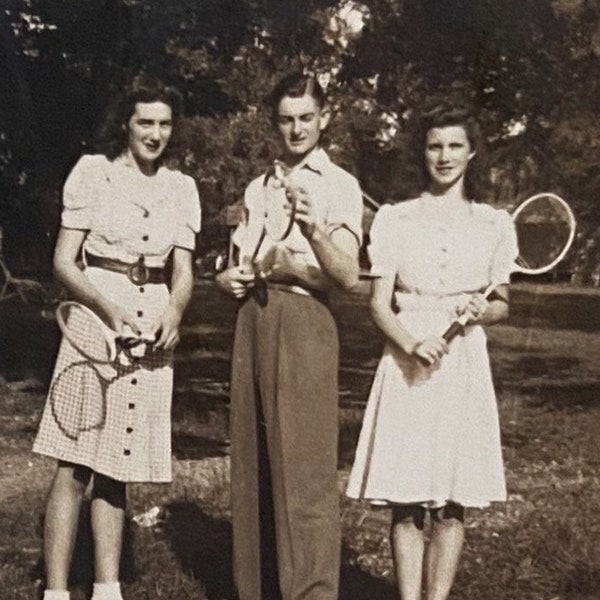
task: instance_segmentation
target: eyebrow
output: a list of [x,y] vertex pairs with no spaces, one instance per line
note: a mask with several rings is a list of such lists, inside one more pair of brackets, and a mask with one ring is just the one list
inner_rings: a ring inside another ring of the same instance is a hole
[[311,111],[311,112],[304,113],[299,115],[287,114],[283,114],[279,113],[278,118],[283,119],[298,118],[302,118],[312,116],[313,116],[317,113],[315,111]]
[[139,117],[136,119],[138,123],[145,123],[143,124],[150,123],[158,122],[161,123],[171,123],[172,119],[171,118],[163,119],[155,119],[143,117]]

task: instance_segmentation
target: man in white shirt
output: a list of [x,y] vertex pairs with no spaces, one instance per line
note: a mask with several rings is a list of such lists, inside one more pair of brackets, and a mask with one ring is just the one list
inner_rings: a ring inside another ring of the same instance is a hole
[[[267,195],[278,181],[264,173],[248,185],[244,200],[248,218],[233,234],[242,266],[232,266],[217,277],[221,288],[244,300],[238,314],[232,360],[231,404],[232,416],[232,513],[234,544],[234,572],[240,600],[337,600],[338,594],[340,539],[337,480],[338,395],[337,384],[338,354],[337,328],[327,305],[327,292],[331,287],[352,288],[358,280],[358,254],[361,238],[362,196],[355,177],[333,164],[318,142],[331,117],[324,93],[314,78],[296,73],[281,80],[270,96],[273,120],[282,142],[281,160],[290,172],[285,194],[296,201],[295,225],[287,239],[277,243],[266,236],[258,249]],[[267,273],[266,282],[256,280],[256,272]]]

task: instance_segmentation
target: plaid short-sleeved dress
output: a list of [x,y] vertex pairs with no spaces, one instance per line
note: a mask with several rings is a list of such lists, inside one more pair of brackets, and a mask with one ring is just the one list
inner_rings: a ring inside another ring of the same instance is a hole
[[[85,466],[120,481],[166,482],[171,480],[170,419],[172,388],[172,352],[156,351],[128,366],[119,367],[104,388],[90,384],[90,375],[85,375],[63,395],[48,397],[33,450],[38,453]],[[85,257],[86,253],[133,263],[143,253],[147,266],[162,267],[174,245],[192,250],[200,221],[199,203],[194,181],[178,172],[162,168],[151,178],[143,176],[122,157],[111,162],[101,155],[83,157],[72,171],[65,185],[62,227],[87,231],[83,247]],[[94,267],[85,267],[84,273],[93,284],[115,303],[135,308],[140,330],[149,330],[170,301],[166,284],[135,285],[125,275]],[[60,347],[53,376],[53,382],[82,356],[64,339]],[[56,415],[66,412],[81,420],[82,426],[76,435],[65,431]]]

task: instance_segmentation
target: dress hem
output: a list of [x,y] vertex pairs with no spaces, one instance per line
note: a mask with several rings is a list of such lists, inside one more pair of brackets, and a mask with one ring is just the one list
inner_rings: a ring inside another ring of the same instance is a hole
[[172,476],[168,478],[123,478],[110,473],[106,470],[99,469],[95,468],[91,461],[84,461],[80,459],[75,460],[71,457],[45,450],[33,448],[32,452],[38,455],[61,461],[68,462],[78,466],[82,466],[90,469],[95,473],[102,475],[123,483],[172,483],[173,479]]
[[507,500],[507,496],[482,499],[470,499],[448,498],[444,500],[436,500],[432,499],[428,500],[399,499],[383,498],[353,495],[346,493],[346,497],[354,500],[365,501],[373,506],[382,508],[389,507],[407,505],[420,505],[431,508],[438,508],[450,503],[457,504],[466,508],[485,508],[497,503],[505,503]]

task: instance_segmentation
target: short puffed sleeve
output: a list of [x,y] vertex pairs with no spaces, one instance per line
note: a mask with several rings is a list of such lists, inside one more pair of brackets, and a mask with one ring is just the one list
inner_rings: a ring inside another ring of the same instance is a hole
[[87,230],[91,229],[94,221],[93,213],[99,197],[99,184],[108,160],[102,155],[83,155],[72,169],[65,183],[63,190],[63,208],[61,220],[61,225],[65,228]]
[[497,224],[499,231],[499,240],[497,244],[492,258],[490,270],[490,281],[496,284],[504,284],[510,282],[510,276],[514,269],[515,262],[519,252],[516,231],[513,221],[509,214],[505,211],[498,211]]
[[358,181],[353,176],[338,167],[335,185],[335,192],[330,199],[330,205],[327,217],[327,229],[330,233],[340,228],[346,228],[355,235],[360,245],[362,238],[362,224],[363,210],[362,193]]
[[175,246],[191,250],[195,250],[196,236],[200,232],[201,219],[201,209],[200,200],[195,182],[192,177],[180,174],[178,185],[178,225],[174,242]]
[[398,236],[398,232],[393,228],[396,221],[394,217],[394,207],[388,204],[381,207],[376,214],[373,221],[369,235],[370,241],[368,248],[368,254],[371,265],[371,270],[375,273],[383,275],[396,275],[397,264],[395,259]]

